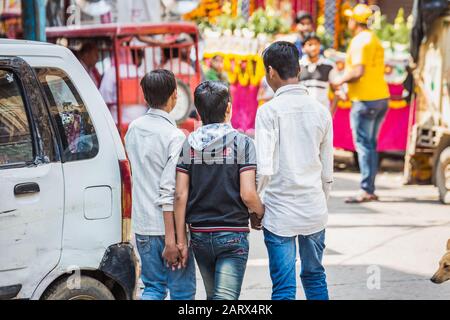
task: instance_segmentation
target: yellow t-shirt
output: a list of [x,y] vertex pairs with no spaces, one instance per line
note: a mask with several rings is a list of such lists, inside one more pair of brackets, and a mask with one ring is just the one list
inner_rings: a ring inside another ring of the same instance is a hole
[[356,35],[351,41],[347,51],[345,65],[347,70],[351,70],[355,65],[363,65],[365,71],[363,76],[355,82],[348,83],[348,95],[351,101],[371,101],[389,98],[390,95],[387,83],[384,78],[384,72],[385,68],[384,59],[384,50],[380,41],[373,32],[369,30],[365,30]]

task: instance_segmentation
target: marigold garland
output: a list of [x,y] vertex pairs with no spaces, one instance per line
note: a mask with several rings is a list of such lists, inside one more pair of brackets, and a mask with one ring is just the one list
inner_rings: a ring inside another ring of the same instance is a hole
[[265,70],[262,58],[258,55],[249,55],[227,54],[218,52],[216,53],[208,53],[203,56],[207,59],[209,59],[217,55],[223,56],[224,62],[224,71],[227,73],[229,82],[232,84],[238,83],[242,86],[246,86],[250,85],[255,86],[259,85],[262,79],[265,75]]

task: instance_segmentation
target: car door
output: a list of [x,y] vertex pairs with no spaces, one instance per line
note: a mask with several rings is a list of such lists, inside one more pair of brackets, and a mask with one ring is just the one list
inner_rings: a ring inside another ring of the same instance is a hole
[[62,167],[50,118],[35,73],[25,61],[17,57],[0,57],[0,251],[0,298],[28,298],[42,279],[57,265],[60,258],[64,210],[64,185]]

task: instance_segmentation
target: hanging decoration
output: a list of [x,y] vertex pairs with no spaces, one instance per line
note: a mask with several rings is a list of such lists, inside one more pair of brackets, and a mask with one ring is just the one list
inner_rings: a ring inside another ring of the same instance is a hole
[[241,0],[241,13],[244,18],[244,19],[248,20],[248,19],[250,16],[250,0]]
[[217,55],[222,56],[224,60],[224,71],[227,73],[230,84],[239,84],[244,87],[249,85],[258,86],[265,74],[265,69],[263,61],[260,55],[245,55],[217,52],[205,53],[204,58],[208,60]]
[[[327,33],[333,35],[335,35],[336,27],[335,23],[337,10],[336,5],[336,0],[325,0],[325,28]],[[335,41],[334,37],[331,44],[334,48]]]
[[223,13],[222,9],[223,1],[217,0],[201,0],[198,7],[192,11],[182,16],[186,20],[200,20],[205,19],[210,22],[214,22],[217,16],[221,15]]

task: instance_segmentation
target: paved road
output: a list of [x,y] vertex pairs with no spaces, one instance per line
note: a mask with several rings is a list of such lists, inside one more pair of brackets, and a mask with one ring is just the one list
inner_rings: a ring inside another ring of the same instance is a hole
[[[450,299],[450,282],[440,285],[435,285],[429,281],[445,248],[447,240],[450,236],[450,206],[444,206],[439,203],[436,189],[430,186],[403,186],[401,173],[385,173],[380,175],[378,179],[380,202],[357,205],[345,204],[343,199],[354,194],[358,187],[358,173],[339,172],[335,174],[336,182],[330,203],[330,216],[327,234],[327,249],[324,259],[328,277],[330,295],[331,299]],[[268,271],[268,259],[261,232],[252,232],[250,237],[251,245],[249,261],[240,299],[270,299],[271,283]],[[204,288],[199,273],[197,299],[205,299]],[[305,299],[300,284],[298,284],[298,299]]]
[[[345,204],[343,199],[353,195],[358,188],[359,174],[351,172],[336,172],[335,183],[329,206],[330,210],[329,225],[327,231],[327,248],[324,258],[328,279],[330,299],[450,299],[450,282],[439,285],[432,284],[429,279],[436,269],[440,258],[444,253],[447,240],[450,238],[450,206],[441,205],[438,199],[437,190],[431,186],[403,186],[401,172],[381,173],[377,179],[379,202],[356,205]],[[271,298],[271,282],[268,270],[268,259],[261,232],[252,231],[250,235],[250,255],[242,290],[241,299],[248,300],[259,299],[264,300]],[[205,299],[204,287],[200,275],[197,270],[197,299]],[[303,291],[298,280],[298,299],[304,299]],[[299,264],[297,270],[299,274]]]

